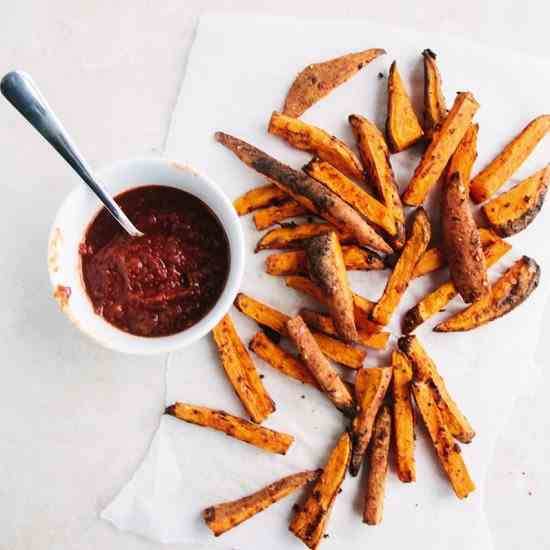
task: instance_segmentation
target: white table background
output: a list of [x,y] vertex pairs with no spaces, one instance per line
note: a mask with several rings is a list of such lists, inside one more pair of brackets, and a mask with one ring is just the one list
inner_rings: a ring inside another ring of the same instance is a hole
[[[99,348],[79,334],[60,314],[51,296],[46,269],[46,244],[50,223],[61,200],[78,180],[6,103],[0,101],[0,138],[2,273],[0,288],[0,550],[164,549],[168,548],[120,531],[98,519],[98,511],[109,502],[136,468],[155,429],[163,405],[164,359],[123,357]],[[360,16],[419,29],[438,27],[491,45],[513,47],[526,53],[549,57],[548,24],[550,4],[542,1],[427,1],[359,2],[337,3],[302,1],[138,0],[116,2],[104,0],[3,0],[0,4],[0,75],[15,67],[31,72],[94,167],[125,157],[160,152],[193,35],[194,22],[201,11],[242,11],[309,16]],[[537,352],[543,373],[532,394],[519,400],[506,430],[498,441],[490,474],[486,506],[497,550],[550,548],[550,532],[546,526],[550,499],[550,417],[547,397],[550,393],[550,375],[544,371],[550,347],[547,336]],[[550,323],[548,307],[545,328]]]

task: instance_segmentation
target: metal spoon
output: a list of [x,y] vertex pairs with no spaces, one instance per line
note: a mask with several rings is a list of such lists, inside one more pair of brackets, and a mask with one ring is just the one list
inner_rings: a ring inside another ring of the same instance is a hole
[[94,177],[90,168],[74,144],[66,131],[29,75],[20,71],[14,71],[5,75],[0,82],[0,90],[7,99],[20,113],[57,151],[91,189],[121,226],[133,237],[143,236],[142,232],[137,229],[118,205]]

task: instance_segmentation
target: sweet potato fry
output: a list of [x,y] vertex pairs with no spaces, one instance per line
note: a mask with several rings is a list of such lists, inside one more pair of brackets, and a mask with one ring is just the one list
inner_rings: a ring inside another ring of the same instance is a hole
[[431,139],[435,130],[439,127],[447,116],[447,111],[445,98],[442,91],[442,79],[436,61],[436,55],[431,49],[426,49],[422,52],[424,64],[424,130],[427,138]]
[[186,422],[220,431],[227,435],[264,450],[275,453],[284,455],[295,440],[293,436],[266,428],[244,419],[230,414],[224,411],[183,403],[178,402],[166,408],[165,413]]
[[390,411],[388,407],[384,405],[379,411],[374,425],[368,460],[369,463],[363,514],[363,522],[369,525],[376,525],[382,522],[386,479],[389,461],[389,456],[390,442],[392,426]]
[[459,446],[453,441],[451,433],[438,404],[440,397],[438,390],[431,380],[423,381],[414,380],[412,384],[413,392],[421,416],[427,428],[440,462],[448,478],[457,497],[461,499],[467,497],[475,488],[461,455]]
[[295,217],[302,216],[308,214],[309,212],[306,208],[294,200],[292,199],[281,204],[257,210],[254,214],[253,219],[255,226],[257,230],[263,230],[274,225]]
[[402,197],[403,202],[410,206],[418,206],[422,204],[430,191],[438,181],[444,170],[449,160],[463,138],[471,123],[473,116],[477,112],[479,105],[470,92],[460,92],[457,96],[452,109],[431,141],[414,173],[412,178]]
[[444,422],[454,437],[464,443],[469,443],[475,437],[475,432],[470,424],[450,395],[446,387],[443,379],[440,375],[433,360],[430,358],[416,336],[402,336],[398,342],[399,349],[405,354],[412,364],[414,380],[423,382],[428,381],[432,381],[440,396],[437,404],[440,410]]
[[431,237],[431,229],[429,220],[426,213],[422,207],[415,211],[412,223],[410,234],[407,240],[397,263],[387,282],[383,295],[373,309],[372,314],[372,319],[376,322],[382,325],[387,325],[390,321],[392,316],[408,286],[417,263],[426,250]]
[[550,182],[550,164],[549,164],[508,191],[493,199],[482,207],[483,212],[490,226],[502,237],[507,237],[515,234],[523,230],[535,219],[543,205]]
[[411,399],[411,384],[413,375],[411,365],[406,355],[397,350],[392,353],[393,380],[392,387],[393,409],[393,424],[395,437],[396,461],[397,476],[404,483],[416,481],[415,456],[414,458],[415,444],[414,416]]
[[300,356],[316,379],[319,385],[323,390],[327,396],[337,408],[347,416],[351,416],[353,412],[354,406],[353,398],[345,384],[336,371],[329,362],[321,350],[316,340],[311,333],[304,322],[298,315],[287,322],[287,330],[290,337],[296,346]]
[[541,140],[550,130],[550,115],[542,115],[530,122],[502,151],[494,160],[472,179],[470,187],[470,196],[475,203],[482,203],[492,196],[516,171],[523,163]]
[[274,184],[268,184],[251,189],[233,202],[234,206],[239,216],[243,216],[258,209],[280,204],[289,200],[290,196]]
[[275,411],[275,404],[268,394],[258,374],[255,366],[248,352],[237,334],[234,324],[230,316],[226,314],[212,332],[219,354],[221,364],[229,381],[251,420],[257,423],[261,423],[270,414]]
[[389,149],[382,134],[374,124],[364,117],[359,115],[350,115],[348,119],[356,138],[360,155],[370,180],[375,187],[382,202],[391,212],[394,218],[396,226],[396,231],[393,243],[396,248],[401,248],[404,242],[404,227],[405,217],[395,178],[389,157]]
[[228,134],[217,132],[216,139],[234,153],[241,161],[268,178],[288,193],[296,200],[312,212],[319,215],[337,227],[352,234],[360,245],[385,253],[391,253],[392,249],[355,210],[320,183],[305,174],[279,162],[251,145]]
[[[266,326],[284,336],[288,336],[286,324],[290,317],[273,308],[262,303],[240,292],[235,299],[235,305],[241,312],[254,320],[260,325]],[[356,369],[361,368],[367,353],[363,350],[352,346],[341,341],[319,333],[315,333],[314,336],[319,346],[325,355],[335,361],[349,368]]]
[[268,132],[282,138],[295,148],[311,153],[332,165],[343,173],[360,181],[364,181],[363,167],[355,154],[345,143],[321,129],[298,119],[274,111],[269,124]]
[[479,124],[471,124],[465,134],[451,158],[447,166],[446,172],[449,176],[457,172],[460,174],[465,185],[469,188],[471,174],[472,168],[477,157],[477,140],[479,128]]
[[478,229],[471,210],[468,199],[468,188],[458,171],[447,176],[443,185],[441,200],[441,218],[443,243],[452,281],[465,303],[471,303],[480,299],[489,290],[486,265]]
[[372,430],[376,416],[385,396],[392,378],[392,367],[384,367],[380,368],[361,368],[357,373],[355,385],[356,406],[357,410],[351,426],[352,454],[350,465],[350,474],[355,477],[360,469],[372,434]]
[[335,233],[332,232],[311,238],[306,245],[306,255],[309,275],[313,283],[321,289],[326,299],[329,310],[334,321],[334,325],[338,336],[347,341],[354,342],[357,338],[357,330],[355,324],[353,298],[339,241]]
[[331,511],[345,477],[351,453],[351,442],[348,434],[344,431],[323,469],[323,472],[311,488],[310,493],[305,503],[296,512],[289,526],[290,531],[304,542],[310,548],[314,550],[318,547],[329,519]]
[[468,331],[488,323],[510,312],[527,299],[538,285],[540,277],[540,267],[533,259],[524,256],[517,261],[492,285],[490,292],[478,301],[436,326],[433,331],[440,332]]
[[351,180],[327,162],[317,159],[313,159],[302,169],[310,176],[326,186],[343,200],[352,206],[370,222],[378,226],[387,232],[391,236],[395,236],[397,232],[395,221],[391,212],[387,207],[376,199],[357,184]]
[[226,502],[206,508],[202,514],[205,523],[215,536],[219,536],[261,512],[290,494],[319,477],[323,470],[310,470],[287,476],[274,482],[258,491],[252,494],[234,501]]
[[409,96],[402,80],[395,61],[391,64],[388,80],[388,103],[386,125],[386,134],[389,147],[392,153],[396,153],[404,150],[412,146],[424,137],[424,132],[419,122],[415,113]]
[[[336,330],[333,321],[331,317],[315,311],[307,309],[300,309],[300,315],[304,321],[310,328],[332,336],[337,336]],[[371,324],[377,328],[372,331],[365,329],[358,329],[358,335],[357,342],[362,345],[375,349],[381,350],[386,348],[390,333],[380,331],[380,327],[374,323]]]

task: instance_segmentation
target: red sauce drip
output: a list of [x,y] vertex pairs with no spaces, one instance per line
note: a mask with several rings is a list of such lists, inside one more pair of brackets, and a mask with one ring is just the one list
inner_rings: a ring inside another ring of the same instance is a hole
[[163,336],[177,333],[195,324],[209,312],[220,296],[226,283],[230,261],[228,241],[224,230],[216,216],[201,200],[182,190],[160,186],[147,186],[134,189],[117,196],[116,200],[131,220],[146,236],[132,239],[103,208],[88,228],[80,250],[85,287],[97,313],[121,330],[140,336]]

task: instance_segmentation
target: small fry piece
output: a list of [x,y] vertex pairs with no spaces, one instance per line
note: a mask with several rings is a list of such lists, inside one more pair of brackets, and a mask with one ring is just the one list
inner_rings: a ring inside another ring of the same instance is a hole
[[457,94],[453,107],[425,151],[419,164],[416,169],[410,182],[402,197],[403,202],[410,206],[420,206],[424,201],[430,191],[438,181],[444,170],[449,160],[463,138],[471,123],[473,116],[477,112],[479,105],[472,94],[468,92],[462,92]]
[[390,68],[388,80],[388,102],[386,126],[386,134],[388,144],[392,153],[396,153],[407,149],[424,137],[424,132],[416,116],[409,96],[406,90],[394,60]]
[[518,260],[493,284],[489,293],[479,300],[435,327],[434,332],[445,332],[468,331],[488,323],[510,312],[527,299],[538,285],[540,278],[540,268],[536,261],[526,256]]
[[289,377],[320,389],[316,380],[304,363],[269,339],[264,333],[260,331],[252,338],[248,348],[255,353],[268,364],[275,369]]
[[535,218],[542,208],[550,182],[550,164],[549,164],[508,191],[493,199],[483,206],[482,210],[489,224],[497,234],[503,237],[509,237],[525,229]]
[[372,319],[376,322],[382,325],[387,325],[390,321],[392,316],[408,286],[413,274],[414,269],[420,258],[426,250],[431,237],[431,229],[429,220],[426,213],[423,208],[419,208],[414,213],[410,235],[405,245],[394,269],[389,278],[382,296],[373,309],[372,314]]
[[355,154],[345,143],[321,129],[303,121],[277,112],[273,112],[267,132],[282,138],[295,148],[311,153],[332,165],[344,174],[360,181],[364,181],[363,167]]
[[394,246],[399,249],[404,244],[405,231],[404,227],[405,217],[395,178],[389,157],[389,150],[383,135],[374,124],[364,117],[359,115],[350,115],[348,119],[356,139],[361,158],[371,181],[374,185],[382,202],[391,212],[394,218],[396,226],[396,231],[394,239]]
[[391,211],[383,204],[376,199],[362,188],[339,171],[333,166],[327,162],[317,159],[313,159],[302,169],[310,176],[326,186],[343,200],[352,206],[369,221],[383,229],[391,236],[395,236],[397,232],[396,224]]
[[443,243],[452,281],[465,303],[471,303],[477,301],[488,291],[489,285],[484,255],[478,230],[468,200],[468,188],[458,171],[449,175],[444,184],[441,199],[441,216]]
[[356,415],[352,422],[351,431],[352,444],[353,448],[350,464],[350,474],[355,477],[360,470],[371,436],[376,416],[385,396],[392,378],[392,368],[387,366],[382,368],[361,368],[357,373],[355,385],[356,403]]
[[289,200],[289,196],[282,190],[273,184],[268,184],[251,189],[233,202],[234,206],[239,216],[243,216],[253,211],[258,209],[276,205]]
[[398,342],[398,347],[407,357],[411,363],[413,368],[414,380],[419,381],[431,381],[439,394],[438,405],[444,422],[453,436],[460,441],[464,443],[470,443],[475,436],[475,432],[470,424],[450,395],[447,389],[443,379],[440,375],[434,362],[428,355],[415,335],[401,337]]
[[337,333],[344,340],[352,342],[357,339],[357,330],[355,324],[353,298],[339,241],[335,233],[331,232],[311,239],[306,245],[306,252],[308,271],[311,279],[322,291],[326,298],[329,310],[334,321],[334,325]]
[[315,550],[320,543],[337,495],[345,477],[351,454],[351,441],[348,434],[344,431],[323,469],[323,472],[312,487],[306,502],[296,512],[289,526],[290,531],[304,542],[310,549]]
[[263,230],[274,225],[282,222],[288,219],[308,214],[309,212],[306,208],[294,200],[290,200],[279,205],[272,206],[258,210],[254,213],[253,220],[257,230]]
[[472,168],[477,157],[477,141],[479,128],[479,124],[471,124],[451,157],[446,170],[448,176],[456,172],[460,173],[462,180],[467,187],[469,186]]
[[288,476],[276,481],[256,492],[240,499],[208,507],[203,511],[202,516],[206,524],[216,537],[221,535],[266,509],[303,486],[318,478],[323,470],[310,470]]
[[165,413],[186,422],[220,431],[227,435],[264,450],[278,454],[285,454],[294,441],[294,437],[288,434],[271,430],[239,417],[230,414],[222,410],[211,409],[206,407],[177,402],[166,408]]
[[418,408],[426,426],[440,462],[448,478],[457,497],[461,499],[466,497],[475,490],[475,486],[464,463],[458,445],[454,442],[450,431],[443,416],[438,402],[440,398],[438,390],[431,380],[419,381],[415,380],[412,384],[413,392]]
[[414,416],[411,399],[411,384],[413,376],[411,365],[406,355],[397,350],[392,353],[393,379],[392,389],[393,405],[393,422],[395,438],[396,460],[397,475],[402,482],[416,482],[415,456],[414,458],[415,444]]
[[550,115],[542,115],[532,121],[504,148],[500,154],[471,181],[470,190],[470,196],[475,203],[481,203],[489,198],[510,178],[523,163],[542,139],[550,130]]
[[447,111],[445,98],[442,91],[442,79],[436,61],[436,55],[431,49],[426,49],[422,52],[424,64],[424,129],[427,138],[431,139],[435,130],[440,126],[447,116]]
[[310,211],[324,218],[342,231],[351,233],[359,244],[383,253],[391,253],[392,249],[355,210],[320,183],[305,174],[279,162],[265,153],[245,142],[222,132],[215,133],[217,140],[229,149],[244,163],[272,181]]
[[366,486],[366,491],[363,514],[363,522],[369,525],[376,525],[382,522],[386,479],[389,461],[389,453],[392,423],[389,408],[386,406],[382,406],[376,418],[373,431],[372,439],[370,445],[368,476]]
[[275,411],[275,404],[268,394],[258,374],[255,366],[247,350],[240,339],[230,316],[226,314],[213,330],[212,334],[219,353],[221,364],[229,381],[251,420],[257,423],[261,423],[270,414]]
[[328,94],[334,89],[348,80],[373,60],[387,52],[377,47],[359,52],[348,54],[326,61],[309,65],[299,73],[288,92],[283,109],[284,114],[295,117],[299,117],[310,107]]
[[344,382],[322,352],[316,340],[313,336],[300,316],[296,316],[287,322],[287,330],[290,337],[296,346],[302,359],[312,373],[323,390],[336,407],[347,416],[351,416],[354,407],[353,398]]

